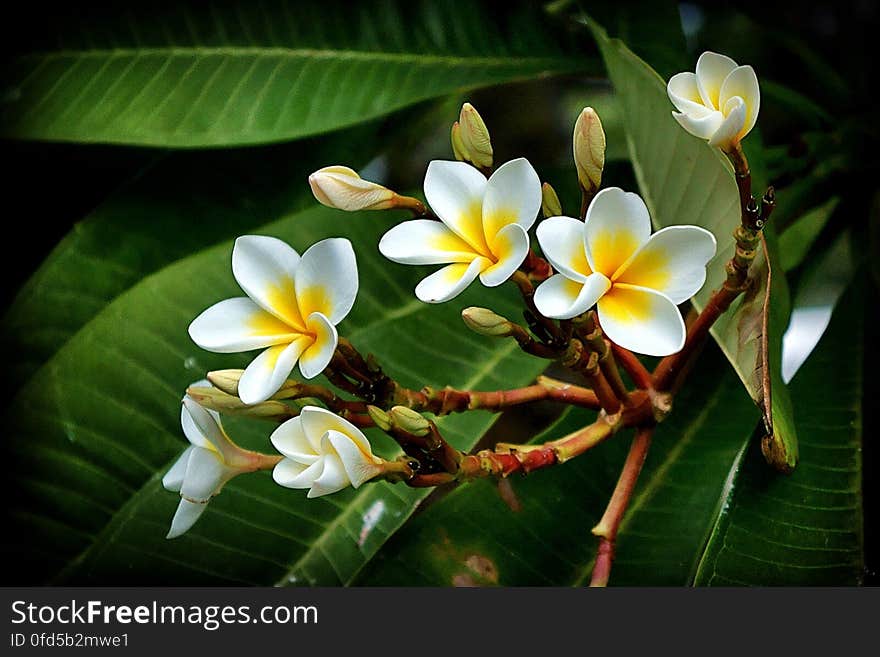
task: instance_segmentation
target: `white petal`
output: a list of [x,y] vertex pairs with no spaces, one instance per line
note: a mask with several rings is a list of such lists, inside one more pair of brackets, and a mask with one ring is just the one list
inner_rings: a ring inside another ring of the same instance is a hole
[[556,319],[570,319],[587,311],[611,286],[610,282],[603,274],[592,274],[583,281],[574,281],[561,274],[556,274],[539,285],[535,292],[534,300],[537,308],[544,316]]
[[493,241],[498,233],[507,225],[515,223],[527,230],[533,225],[540,210],[542,194],[540,179],[531,164],[524,158],[518,158],[505,163],[492,174],[487,183],[482,208],[483,233],[489,246],[494,249]]
[[681,304],[698,292],[705,282],[707,263],[714,257],[716,250],[716,240],[711,232],[696,226],[670,226],[655,233],[624,268],[615,283],[626,283],[655,290],[664,294],[675,304]]
[[305,406],[300,414],[303,432],[315,452],[322,453],[323,443],[323,437],[331,430],[347,436],[353,441],[362,452],[372,455],[370,443],[361,431],[350,422],[326,409],[314,406]]
[[206,501],[216,494],[225,482],[227,475],[227,469],[224,465],[218,453],[200,448],[195,448],[188,461],[185,475],[180,492],[181,496],[193,501]]
[[[185,422],[183,412],[181,417],[184,433],[193,445],[203,448],[211,448],[222,454],[226,452],[229,444],[229,439],[225,434],[219,421],[219,415],[214,414],[200,405],[187,395],[182,400],[184,411],[192,423]],[[206,445],[203,441],[207,441],[211,445]]]
[[598,315],[601,327],[609,339],[617,344],[634,352],[652,356],[665,356],[679,351],[685,343],[685,326],[677,307],[667,296],[649,289],[626,285],[616,285],[598,301]]
[[307,497],[312,498],[334,493],[345,488],[351,484],[348,478],[341,460],[336,454],[329,454],[322,459],[323,469],[321,473],[313,482]]
[[218,353],[232,353],[262,348],[291,341],[298,334],[295,329],[263,309],[247,297],[237,297],[218,302],[204,311],[192,321],[189,327],[190,338],[201,348]]
[[[184,435],[192,445],[203,448],[212,449],[214,445],[204,435],[202,430],[193,418],[186,405],[181,403],[181,425]],[[219,422],[219,414],[215,416],[209,411],[216,422]],[[188,395],[183,399],[193,401]]]
[[732,97],[741,97],[745,104],[746,112],[744,125],[739,134],[740,138],[744,137],[755,125],[760,107],[760,89],[754,69],[750,66],[740,66],[733,70],[727,77],[722,85],[720,92],[720,103],[723,108]]
[[277,427],[270,437],[270,441],[277,450],[286,457],[300,463],[304,467],[312,464],[319,459],[319,455],[314,447],[307,438],[302,425],[302,415],[286,421]]
[[525,228],[518,224],[510,224],[503,228],[496,234],[492,245],[493,253],[498,260],[495,264],[485,268],[480,274],[481,282],[488,287],[495,287],[508,280],[523,262],[529,250],[529,238]]
[[175,492],[179,492],[184,479],[188,461],[195,447],[189,446],[183,452],[164,476],[162,480],[163,487],[167,490]]
[[255,358],[247,367],[241,377],[239,384],[239,395],[244,404],[255,404],[266,400],[276,393],[290,374],[299,357],[310,343],[311,338],[301,337],[287,345],[279,345],[268,348]]
[[317,461],[311,465],[307,466],[296,463],[289,459],[284,459],[277,464],[273,470],[273,478],[278,484],[288,488],[297,489],[303,489],[310,488],[317,477],[322,473],[324,468],[323,459]]
[[403,264],[415,264],[419,265],[464,262],[470,262],[477,255],[468,243],[463,240],[447,226],[441,222],[421,219],[402,222],[385,233],[379,242],[379,250],[387,259]]
[[611,187],[600,191],[591,203],[586,214],[584,240],[587,259],[592,271],[612,278],[619,267],[649,239],[651,230],[651,220],[645,203],[637,193],[625,192],[621,188]]
[[719,111],[711,111],[710,113],[699,118],[695,118],[691,115],[673,112],[672,115],[681,126],[691,134],[699,138],[708,140],[715,134],[723,121],[723,114]]
[[166,537],[168,539],[176,538],[190,529],[199,518],[207,507],[207,502],[192,502],[188,500],[181,499],[172,520],[171,527]]
[[[285,458],[280,461],[273,469],[273,480],[280,485],[285,487],[302,489],[311,487],[312,482],[314,478],[322,469],[321,464],[310,466]],[[311,476],[304,473],[311,469]]]
[[485,240],[482,224],[482,203],[487,184],[486,178],[468,163],[436,160],[430,162],[425,176],[424,191],[429,205],[441,220],[475,250],[483,254],[488,254],[488,247]]
[[299,359],[299,366],[302,376],[308,379],[314,378],[324,371],[332,359],[338,344],[338,334],[336,329],[329,319],[319,312],[314,312],[307,319],[308,330],[315,336],[314,342],[305,349]]
[[695,73],[685,72],[674,75],[667,84],[667,93],[669,98],[679,111],[695,118],[701,118],[712,112],[711,108],[706,107],[700,95]]
[[[181,408],[181,422],[185,435],[189,436],[189,426],[184,423],[189,423],[193,428],[195,426],[189,413],[184,411],[186,407],[182,403]],[[213,388],[213,384],[207,379],[202,379],[189,385],[188,388]],[[220,413],[214,410],[205,408],[208,413],[222,429]],[[189,399],[195,402],[189,395],[184,395],[183,399]],[[206,444],[199,446],[208,446]]]
[[585,223],[569,217],[559,216],[548,218],[538,224],[536,231],[538,240],[544,255],[555,269],[574,281],[584,281],[592,272],[587,261],[584,242]]
[[450,300],[462,292],[477,277],[481,270],[492,263],[485,258],[480,257],[473,260],[470,264],[458,263],[449,265],[428,276],[417,285],[415,293],[420,300],[427,303],[440,303]]
[[362,451],[359,446],[346,435],[336,431],[329,431],[324,439],[329,442],[341,460],[348,480],[354,488],[358,488],[361,484],[375,476],[382,470],[375,457]]
[[737,66],[735,62],[727,56],[708,51],[699,57],[696,67],[697,84],[704,103],[708,107],[718,110],[722,109],[719,99],[721,86],[729,73]]
[[300,256],[294,249],[281,240],[266,236],[246,235],[236,239],[232,256],[232,266],[234,277],[248,296],[263,308],[294,328],[303,329],[303,321],[297,308],[294,287],[294,277],[300,261]]
[[296,297],[301,317],[307,321],[311,313],[320,312],[335,325],[339,323],[350,311],[354,303],[358,289],[358,275],[356,257],[350,241],[343,238],[329,238],[321,241],[311,246],[303,255],[296,273],[295,282]]
[[747,110],[744,101],[739,97],[734,96],[728,100],[724,110],[725,117],[721,125],[708,142],[710,146],[725,148],[739,139],[744,127],[746,118]]

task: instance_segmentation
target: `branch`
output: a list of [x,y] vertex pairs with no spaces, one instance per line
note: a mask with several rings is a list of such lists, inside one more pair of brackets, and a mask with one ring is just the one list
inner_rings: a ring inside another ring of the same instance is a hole
[[427,411],[440,416],[452,413],[480,409],[496,412],[524,404],[547,400],[597,410],[601,407],[598,399],[592,390],[540,375],[535,384],[521,388],[493,391],[477,391],[461,390],[448,387],[441,389],[426,387],[418,391],[402,387],[396,384],[390,395],[390,403],[421,411]]
[[565,462],[580,455],[599,444],[611,436],[625,424],[624,416],[620,414],[610,416],[601,412],[599,418],[593,423],[560,439],[539,445],[530,445],[499,443],[494,450],[483,450],[475,454],[462,456],[457,473],[417,474],[406,483],[413,487],[430,487],[460,481],[467,481],[479,478],[492,477],[500,477],[505,478],[517,472],[527,474],[533,471]]
[[600,538],[597,554],[592,574],[590,586],[607,586],[614,557],[616,537],[649,449],[654,428],[650,426],[638,429],[609,503],[599,523],[592,529],[592,533]]

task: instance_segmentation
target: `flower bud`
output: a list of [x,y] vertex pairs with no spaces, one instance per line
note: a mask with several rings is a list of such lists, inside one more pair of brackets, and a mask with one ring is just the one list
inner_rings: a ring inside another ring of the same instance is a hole
[[193,387],[187,388],[187,395],[202,407],[228,415],[233,415],[282,421],[291,417],[293,409],[279,401],[267,401],[247,406],[239,397],[228,394],[220,389],[208,387]]
[[605,153],[606,145],[605,134],[599,117],[591,107],[585,107],[575,123],[573,139],[573,152],[580,184],[584,190],[596,192],[600,186],[605,160]]
[[430,431],[430,422],[415,410],[402,406],[395,406],[390,410],[388,414],[394,426],[407,433],[417,436],[426,436]]
[[461,137],[461,132],[460,123],[457,121],[453,123],[451,131],[451,142],[454,155],[457,161],[467,161],[470,159]]
[[562,210],[560,201],[557,194],[554,189],[549,183],[545,182],[542,186],[542,213],[545,218],[562,215]]
[[237,396],[239,382],[244,370],[240,369],[227,369],[208,372],[207,377],[208,381],[216,388],[230,395]]
[[378,407],[371,405],[367,405],[367,412],[370,417],[378,428],[384,431],[388,431],[391,429],[392,425],[391,419],[387,413]]
[[[493,151],[490,136],[486,126],[476,109],[469,103],[465,103],[462,107],[459,120],[460,126],[459,135],[463,147],[462,151],[468,160],[478,167],[483,168],[491,168],[493,161]],[[455,143],[452,148],[455,149]]]
[[372,210],[381,210],[397,207],[397,193],[378,184],[364,180],[353,170],[347,167],[335,165],[320,169],[309,176],[309,184],[316,199],[322,204],[329,207],[347,211]]
[[479,307],[467,307],[462,312],[462,318],[467,327],[478,334],[490,337],[507,337],[512,335],[513,326],[510,321],[488,309]]

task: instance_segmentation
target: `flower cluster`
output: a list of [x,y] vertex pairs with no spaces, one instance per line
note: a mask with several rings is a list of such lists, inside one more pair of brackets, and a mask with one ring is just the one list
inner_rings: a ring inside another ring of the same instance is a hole
[[[621,348],[652,356],[670,356],[683,348],[687,332],[678,307],[704,286],[707,267],[717,251],[714,234],[697,226],[673,225],[652,233],[650,213],[639,195],[614,187],[601,188],[605,156],[605,135],[596,111],[586,107],[575,122],[572,149],[584,203],[579,217],[565,216],[557,194],[525,158],[513,159],[492,170],[494,153],[487,127],[473,105],[465,104],[450,134],[456,161],[433,160],[426,169],[423,191],[427,204],[362,178],[353,169],[337,165],[321,168],[308,178],[315,197],[323,205],[348,211],[406,209],[415,215],[385,232],[377,247],[382,256],[404,265],[444,265],[418,282],[414,295],[426,304],[453,300],[477,279],[490,289],[514,278],[523,292],[532,331],[548,344],[537,345],[527,330],[487,309],[469,308],[462,314],[466,324],[484,335],[516,338],[525,351],[559,359],[566,345],[557,344],[568,320],[596,322],[604,335]],[[337,327],[351,311],[358,292],[358,267],[352,243],[341,237],[316,242],[301,254],[276,237],[248,235],[237,238],[232,251],[232,273],[245,295],[216,302],[194,319],[188,330],[194,342],[206,350],[223,353],[261,350],[242,373],[211,378],[217,388],[204,396],[196,390],[211,383],[198,381],[183,401],[180,424],[190,444],[162,480],[165,487],[181,495],[168,538],[185,533],[229,480],[241,473],[272,469],[273,480],[286,488],[307,489],[309,498],[322,496],[375,479],[414,475],[410,462],[380,459],[359,426],[377,426],[397,439],[408,453],[433,455],[434,464],[455,471],[463,457],[440,439],[433,424],[411,408],[395,406],[389,397],[381,409],[289,380],[296,366],[306,381],[324,372],[337,387],[371,402],[378,398],[370,373],[381,372],[338,337]],[[668,82],[668,96],[679,111],[673,115],[687,131],[726,151],[734,150],[755,124],[760,99],[754,70],[715,53],[703,53],[694,73],[679,73]],[[212,405],[223,410],[282,421],[269,438],[280,457],[240,449],[226,434]],[[314,397],[328,408],[310,402],[294,409],[281,400]],[[579,395],[584,406],[603,396],[598,388]],[[535,232],[543,259],[533,251],[529,234],[541,213]],[[407,398],[429,407],[428,388]],[[461,409],[480,407],[471,395],[460,403]],[[449,391],[435,406],[448,412]],[[522,463],[497,466],[504,473]]]

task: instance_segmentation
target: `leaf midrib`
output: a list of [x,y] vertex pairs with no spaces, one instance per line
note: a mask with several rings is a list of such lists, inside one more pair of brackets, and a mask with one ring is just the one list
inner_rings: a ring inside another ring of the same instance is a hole
[[149,47],[43,51],[19,55],[17,59],[22,60],[36,59],[44,61],[68,58],[127,57],[150,56],[217,56],[302,58],[321,59],[353,59],[361,61],[374,61],[386,63],[421,64],[472,64],[486,66],[508,67],[526,64],[544,63],[558,65],[563,64],[573,68],[580,66],[577,59],[560,55],[535,57],[526,56],[444,55],[433,53],[373,51],[325,48],[299,48],[246,46],[160,46]]

